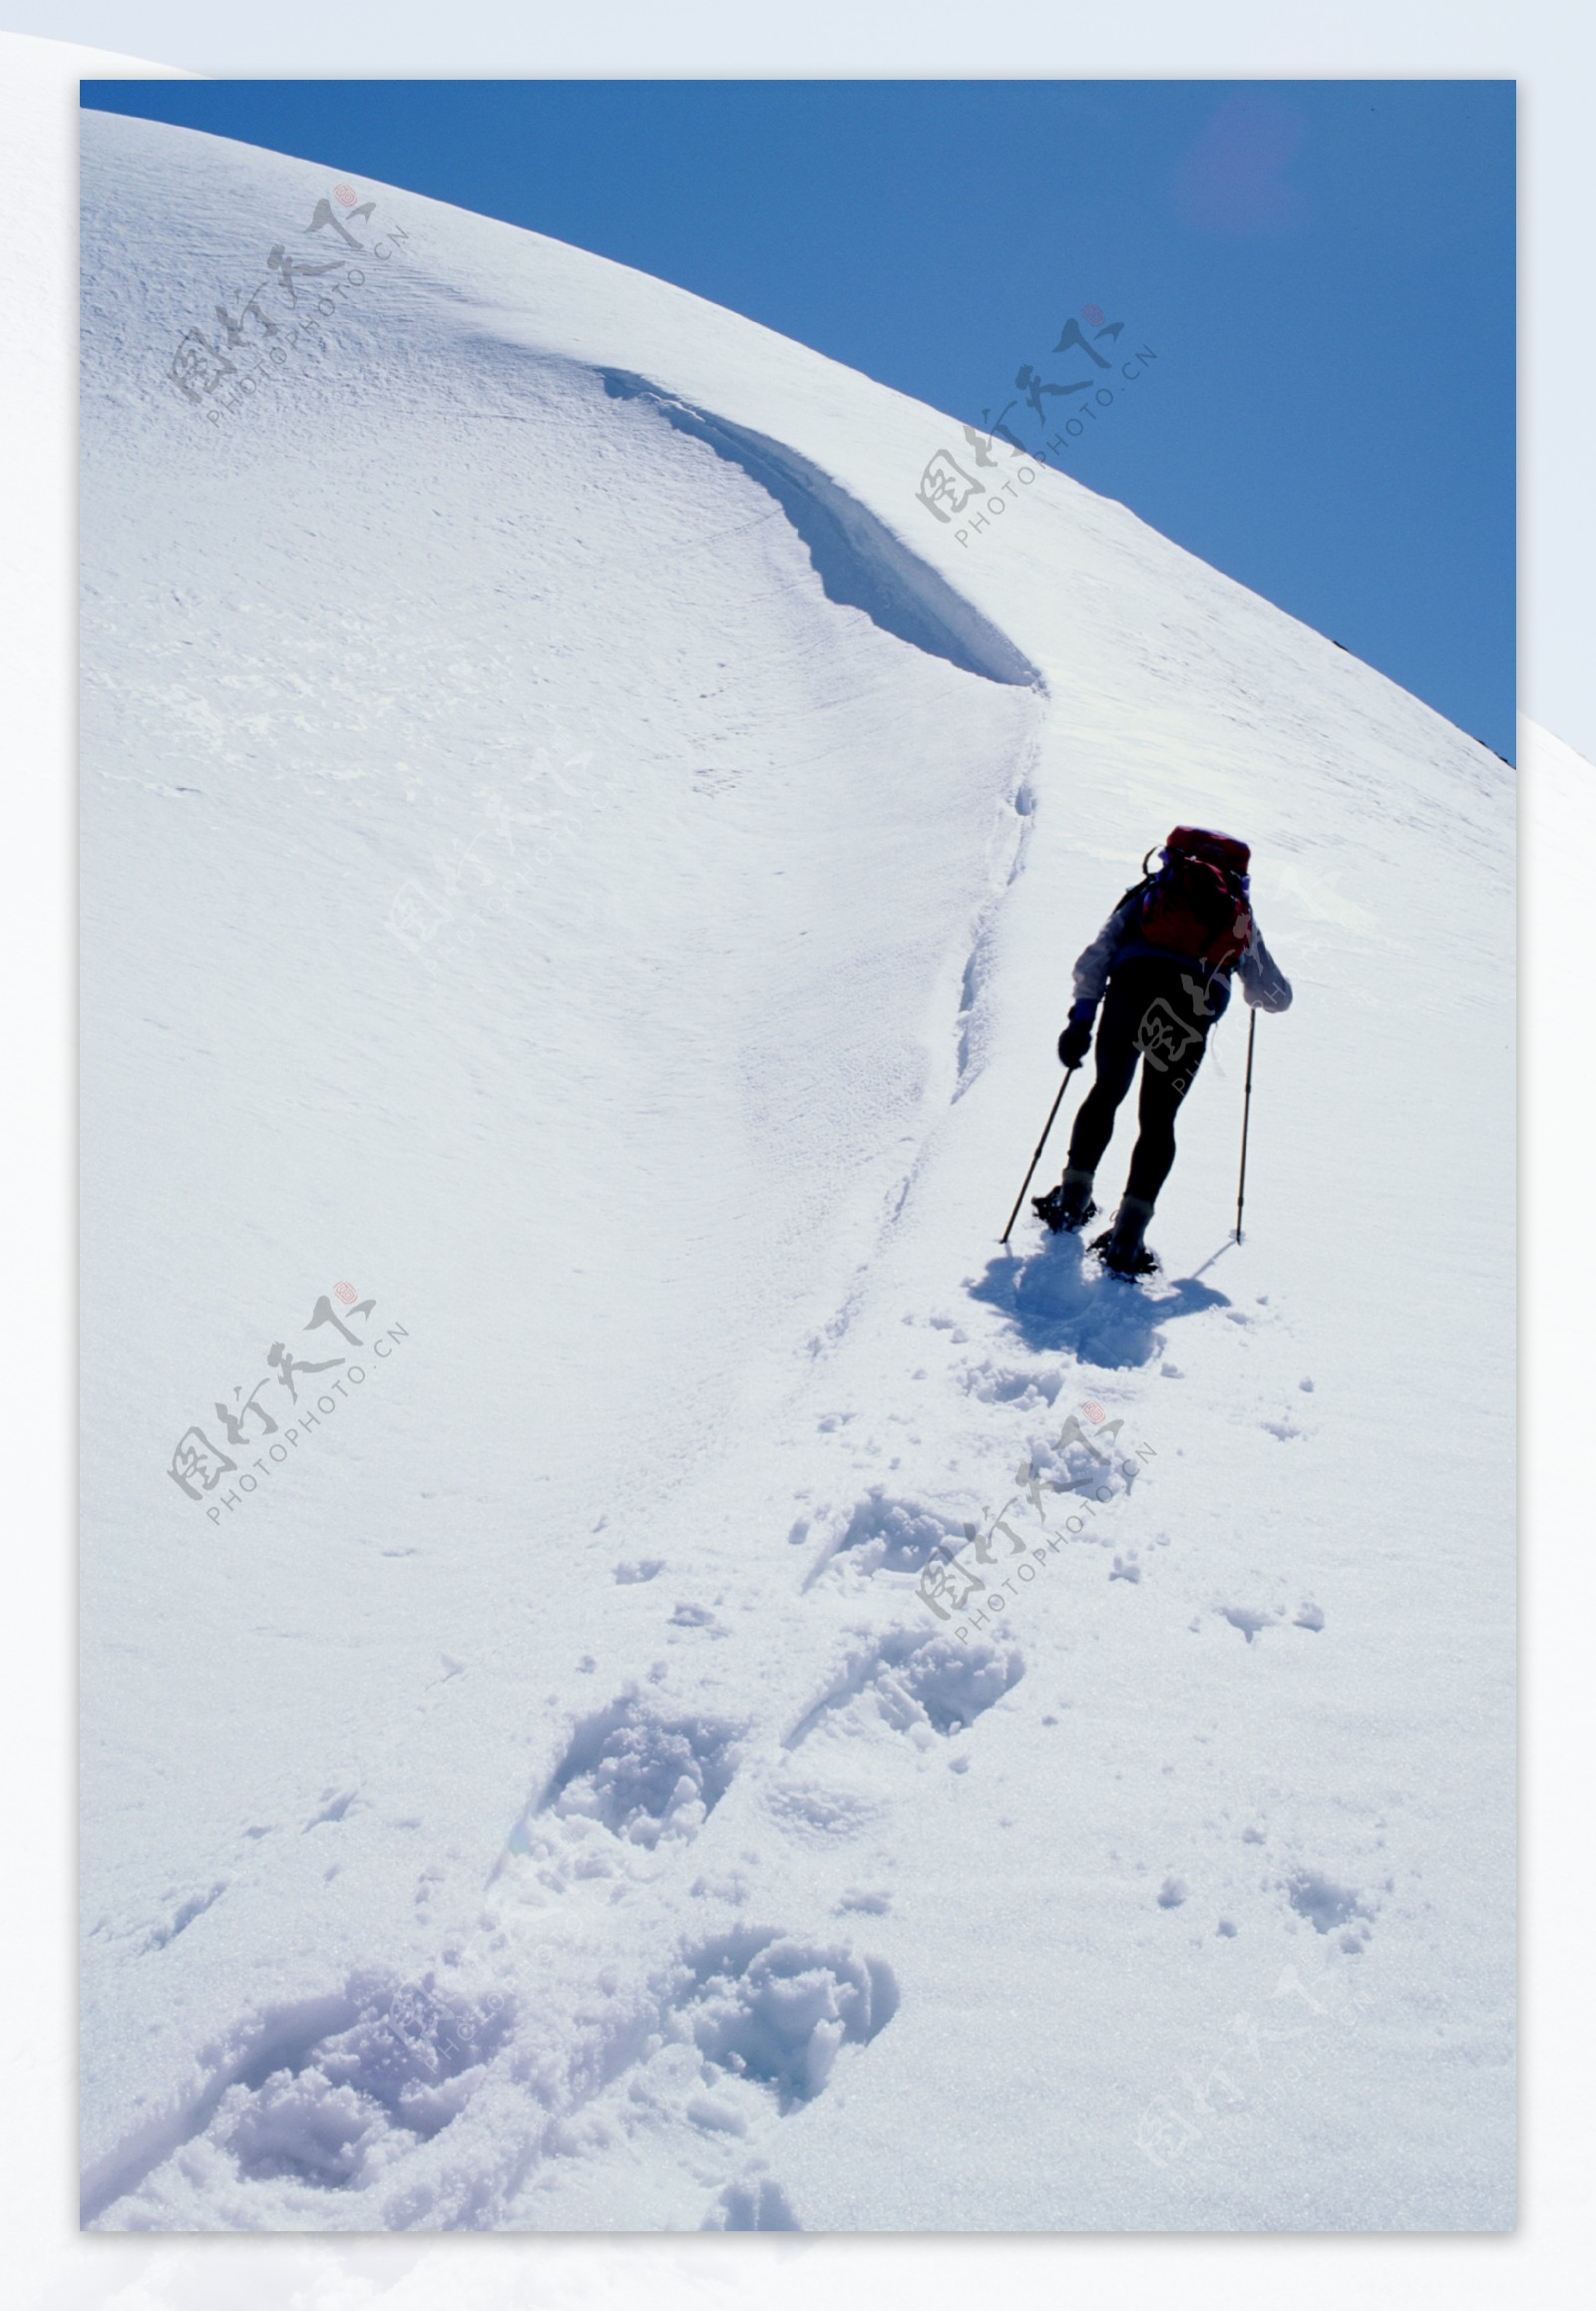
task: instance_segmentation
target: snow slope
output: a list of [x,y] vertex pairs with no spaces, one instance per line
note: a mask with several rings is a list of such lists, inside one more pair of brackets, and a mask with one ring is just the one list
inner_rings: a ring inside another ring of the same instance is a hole
[[[302,163],[145,122],[84,117],[84,2209],[102,2229],[1498,2229],[1512,2218],[1511,774],[1388,681],[1062,475],[1042,473],[964,545],[914,495],[950,421],[727,312],[544,238],[370,185],[305,231],[338,181]],[[1152,844],[1179,818],[1228,825],[1254,842],[1257,909],[1298,1000],[1260,1025],[1246,1243],[1231,1245],[1244,1018],[1236,1005],[1184,1110],[1181,1157],[1153,1227],[1167,1274],[1136,1292],[1022,1222],[1007,1254],[995,1242],[1051,1095],[1069,964]],[[227,344],[261,387],[226,415],[168,375],[188,329]],[[924,1593],[940,1545],[996,1586],[947,1620]],[[178,1439],[250,1439],[175,1480]]]

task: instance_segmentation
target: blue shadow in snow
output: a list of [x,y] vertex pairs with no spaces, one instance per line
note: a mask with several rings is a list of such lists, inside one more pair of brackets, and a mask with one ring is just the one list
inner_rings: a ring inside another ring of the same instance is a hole
[[803,541],[828,599],[861,609],[881,629],[968,672],[999,683],[1042,688],[1042,675],[1015,645],[864,505],[795,450],[680,399],[635,373],[601,368],[603,390],[610,399],[643,401],[676,430],[695,438],[743,471],[776,502]]
[[1191,1278],[1164,1283],[1160,1278],[1133,1284],[1103,1272],[1095,1259],[1087,1260],[1079,1237],[1061,1233],[1033,1254],[1002,1253],[991,1261],[981,1279],[968,1286],[972,1298],[994,1307],[1009,1320],[1028,1348],[1043,1352],[1071,1351],[1080,1361],[1107,1369],[1143,1366],[1158,1350],[1160,1330],[1173,1320],[1231,1304],[1225,1295]]

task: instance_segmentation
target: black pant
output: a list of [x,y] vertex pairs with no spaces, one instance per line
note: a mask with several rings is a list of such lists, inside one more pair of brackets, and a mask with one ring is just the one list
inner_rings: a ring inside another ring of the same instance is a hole
[[1116,1113],[1142,1061],[1138,1133],[1124,1193],[1153,1204],[1172,1166],[1175,1153],[1174,1116],[1200,1064],[1214,1016],[1208,1009],[1200,965],[1143,957],[1126,962],[1109,978],[1095,1038],[1096,1078],[1078,1113],[1069,1144],[1069,1168],[1095,1172],[1112,1133]]

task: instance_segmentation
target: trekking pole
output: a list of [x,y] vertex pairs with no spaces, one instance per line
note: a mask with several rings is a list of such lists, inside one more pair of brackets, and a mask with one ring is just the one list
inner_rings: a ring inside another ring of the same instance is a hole
[[1252,1088],[1254,1044],[1258,1012],[1254,1007],[1250,1012],[1250,1016],[1244,1101],[1244,1119],[1238,1192],[1237,1218],[1234,1241],[1239,1245],[1242,1240],[1242,1220]]
[[1077,1062],[1066,1069],[1030,1163],[999,1243],[1005,1246],[1051,1129],[1069,1082],[1079,1063]]

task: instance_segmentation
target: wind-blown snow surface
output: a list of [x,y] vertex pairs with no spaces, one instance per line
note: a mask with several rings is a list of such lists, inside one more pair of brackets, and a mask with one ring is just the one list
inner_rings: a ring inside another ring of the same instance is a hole
[[[165,127],[85,118],[85,2215],[101,2228],[1497,2228],[1511,2223],[1511,777],[1496,759],[1380,676],[1065,478],[1044,473],[964,549],[913,494],[948,421],[746,321],[581,252],[384,188],[359,187],[365,275],[255,399],[214,425],[166,378],[178,340],[292,258],[348,254],[307,222],[335,180],[307,165]],[[1069,964],[1152,844],[1178,818],[1249,836],[1260,916],[1298,1001],[1259,1029],[1246,1243],[1231,1246],[1245,1017],[1237,1004],[1195,1086],[1154,1230],[1165,1277],[1127,1289],[1026,1221],[995,1242],[1052,1093]],[[252,1440],[197,1499],[167,1472],[191,1423],[220,1445],[224,1410]],[[919,1593],[938,1544],[1006,1587],[947,1621]]]

